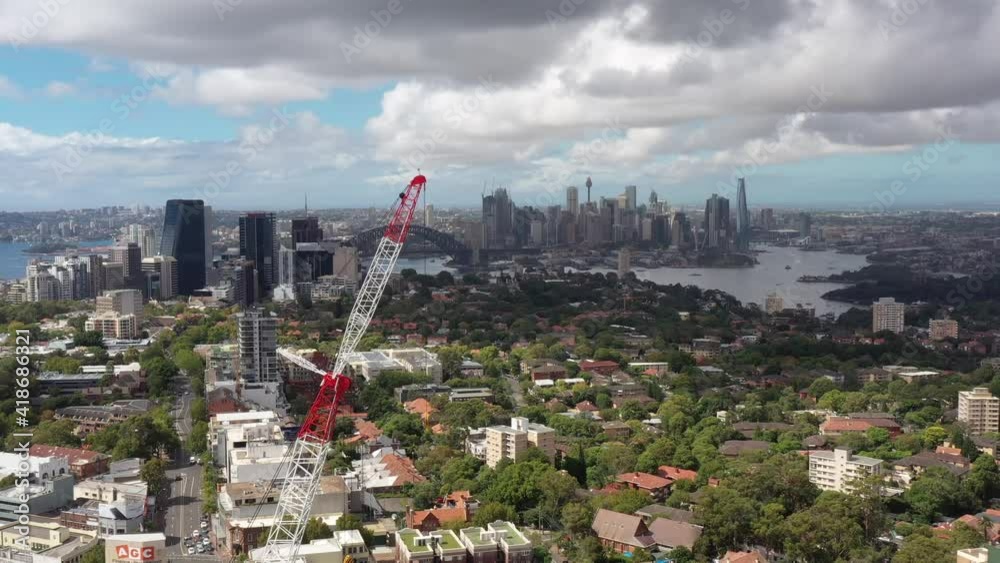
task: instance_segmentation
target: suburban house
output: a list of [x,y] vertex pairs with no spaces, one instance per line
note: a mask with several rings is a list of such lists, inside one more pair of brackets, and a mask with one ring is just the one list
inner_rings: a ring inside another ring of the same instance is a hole
[[640,517],[616,512],[601,508],[596,514],[591,528],[603,546],[618,553],[631,553],[639,549],[647,549],[655,545],[652,533]]
[[672,481],[668,479],[647,473],[637,472],[622,473],[616,477],[616,482],[623,484],[632,489],[645,491],[655,498],[665,498],[669,492]]

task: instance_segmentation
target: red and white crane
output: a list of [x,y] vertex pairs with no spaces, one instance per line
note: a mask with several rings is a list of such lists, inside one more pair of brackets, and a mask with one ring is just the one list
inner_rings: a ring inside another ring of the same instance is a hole
[[330,447],[337,409],[351,385],[350,379],[343,374],[347,358],[354,350],[366,331],[407,237],[420,195],[425,186],[426,178],[418,173],[400,194],[392,212],[392,218],[378,246],[364,281],[357,294],[338,352],[333,372],[323,372],[305,360],[296,363],[305,368],[322,374],[322,380],[318,394],[287,456],[288,472],[283,482],[273,523],[269,530],[266,546],[254,551],[251,558],[258,563],[284,563],[295,562]]

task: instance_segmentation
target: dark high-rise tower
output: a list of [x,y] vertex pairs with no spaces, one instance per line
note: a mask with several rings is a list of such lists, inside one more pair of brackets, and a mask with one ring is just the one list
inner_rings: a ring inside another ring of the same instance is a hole
[[729,204],[729,199],[714,194],[706,202],[704,222],[704,228],[706,232],[705,247],[711,249],[727,250],[729,241],[729,223],[730,219]]
[[271,213],[248,213],[241,216],[239,220],[240,246],[240,255],[247,260],[252,261],[257,271],[257,296],[264,296],[270,293],[277,281],[277,265],[278,241],[275,215]]
[[749,250],[750,238],[750,217],[747,202],[745,178],[738,178],[738,184],[736,226],[735,238],[737,249],[741,251],[745,251]]
[[161,255],[174,257],[176,261],[178,286],[177,291],[179,295],[192,295],[195,291],[204,287],[206,283],[206,212],[203,200],[177,200],[167,200],[160,250]]
[[111,262],[119,262],[123,264],[124,287],[132,289],[138,289],[142,287],[143,277],[141,270],[142,255],[140,246],[132,241],[125,244],[112,247],[110,255]]
[[323,231],[319,225],[318,218],[314,217],[297,218],[292,220],[291,231],[293,247],[299,243],[317,243],[323,241]]
[[502,188],[498,188],[490,195],[482,197],[482,220],[484,228],[484,248],[505,248],[513,244],[514,232],[514,206],[506,190]]

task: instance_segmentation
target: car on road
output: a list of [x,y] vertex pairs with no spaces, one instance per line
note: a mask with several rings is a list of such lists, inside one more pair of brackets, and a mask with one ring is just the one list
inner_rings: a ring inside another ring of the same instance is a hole
[[175,476],[175,481],[179,481],[183,480],[183,474],[179,474]]
[[193,537],[196,542],[199,539],[201,534],[199,530],[194,530],[192,533],[192,539]]
[[204,520],[201,523],[201,528],[204,529],[208,528],[208,522]]
[[190,555],[194,555],[196,551],[194,547],[188,547],[187,550],[187,554]]
[[189,461],[191,464],[195,464],[197,462],[197,458],[194,456],[190,456]]

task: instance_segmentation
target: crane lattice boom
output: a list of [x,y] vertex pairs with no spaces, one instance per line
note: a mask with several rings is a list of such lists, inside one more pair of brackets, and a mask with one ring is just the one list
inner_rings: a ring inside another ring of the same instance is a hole
[[362,286],[358,291],[338,352],[334,370],[323,374],[319,392],[288,455],[288,473],[284,479],[273,523],[270,527],[266,546],[253,552],[253,560],[259,563],[288,563],[296,560],[333,434],[336,412],[351,384],[350,378],[342,374],[347,360],[366,331],[407,237],[418,201],[426,182],[424,175],[417,175],[400,195],[393,212],[393,216],[379,244]]

